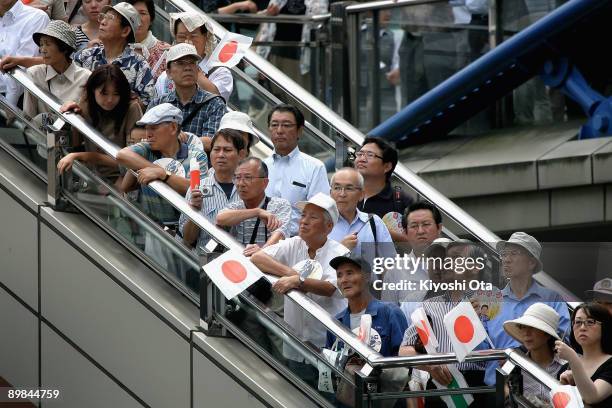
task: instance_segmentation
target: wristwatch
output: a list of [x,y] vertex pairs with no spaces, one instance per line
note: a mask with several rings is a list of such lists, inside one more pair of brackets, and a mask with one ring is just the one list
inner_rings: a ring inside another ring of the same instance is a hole
[[298,288],[301,288],[303,286],[305,279],[306,278],[301,275],[298,275],[299,280],[299,284]]
[[165,182],[168,180],[172,173],[170,171],[166,170],[165,171],[165,177],[160,181]]

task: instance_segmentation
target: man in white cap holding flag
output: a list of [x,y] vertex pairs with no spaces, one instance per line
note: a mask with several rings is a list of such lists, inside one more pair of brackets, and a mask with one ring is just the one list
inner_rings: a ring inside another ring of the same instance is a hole
[[[488,333],[496,349],[514,348],[520,345],[518,341],[510,336],[504,331],[503,323],[517,318],[525,314],[528,307],[538,302],[543,303],[553,308],[560,316],[558,329],[561,336],[569,332],[569,314],[567,306],[563,298],[557,293],[541,286],[533,280],[533,275],[542,270],[542,263],[540,259],[542,248],[539,242],[532,236],[523,232],[514,232],[508,241],[501,241],[497,244],[497,248],[501,255],[503,275],[510,280],[502,292],[503,298],[500,312],[497,316],[488,322]],[[489,385],[495,384],[495,370],[499,364],[494,361],[488,364],[485,381]]]
[[[335,315],[345,308],[347,303],[338,290],[336,272],[330,265],[330,261],[335,257],[347,254],[349,250],[341,244],[327,237],[338,220],[339,214],[335,201],[326,194],[318,193],[307,201],[300,201],[295,205],[302,213],[299,225],[299,235],[283,240],[276,244],[265,248],[252,255],[251,260],[261,271],[281,277],[272,287],[276,292],[284,294],[294,289],[305,293],[331,315]],[[284,319],[301,339],[321,348],[326,345],[326,328],[313,317],[292,301],[286,301],[284,308]],[[307,363],[302,355],[286,344],[282,350],[292,370],[308,383],[316,387],[318,379],[318,368]]]

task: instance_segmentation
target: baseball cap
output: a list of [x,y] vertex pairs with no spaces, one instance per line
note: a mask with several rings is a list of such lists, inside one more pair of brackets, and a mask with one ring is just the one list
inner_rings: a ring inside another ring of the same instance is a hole
[[181,123],[183,118],[181,110],[169,103],[163,103],[148,110],[137,123],[135,124],[139,126],[150,125],[154,125],[162,123],[167,122]]
[[131,43],[135,42],[135,34],[141,23],[140,15],[136,9],[130,4],[126,2],[120,2],[113,6],[109,5],[103,7],[101,11],[105,13],[112,9],[114,10],[122,16],[127,20],[131,28],[131,33],[129,38],[128,36],[128,42]]
[[363,273],[371,274],[371,268],[369,263],[362,257],[355,253],[352,252],[345,255],[334,257],[329,263],[332,268],[336,269],[340,266],[345,263],[351,263],[359,267]]
[[315,205],[321,208],[327,212],[331,216],[334,226],[337,222],[339,217],[339,212],[335,201],[330,196],[323,193],[317,193],[307,201],[300,201],[295,204],[295,207],[301,211],[303,211],[306,205],[311,204]]
[[259,137],[255,134],[255,130],[251,119],[248,114],[242,112],[236,111],[231,111],[226,113],[225,113],[220,122],[218,130],[225,129],[229,129],[241,131],[249,134],[251,139],[251,146],[255,145],[260,141]]
[[542,264],[540,259],[542,248],[539,242],[532,236],[523,232],[516,232],[511,235],[508,241],[502,241],[498,242],[496,247],[498,251],[502,251],[506,244],[512,244],[520,246],[525,249],[536,259],[538,264],[536,268],[535,272],[539,272],[542,268]]
[[180,43],[170,47],[167,52],[166,61],[169,62],[175,61],[186,56],[192,56],[198,60],[199,62],[201,58],[198,53],[194,45],[185,43]]
[[592,297],[593,300],[600,300],[608,302],[612,302],[612,278],[605,278],[597,282],[596,282],[592,290],[588,290],[584,293],[589,297]]

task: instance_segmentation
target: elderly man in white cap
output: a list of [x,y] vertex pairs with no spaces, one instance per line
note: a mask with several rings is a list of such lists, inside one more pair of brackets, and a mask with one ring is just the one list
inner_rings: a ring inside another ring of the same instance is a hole
[[595,284],[592,290],[587,290],[585,294],[595,302],[606,308],[612,316],[612,278],[605,278],[595,283]]
[[207,157],[205,153],[179,141],[178,136],[182,115],[179,109],[169,104],[161,104],[146,112],[136,124],[145,127],[147,141],[124,148],[117,154],[117,161],[124,166],[136,171],[137,178],[131,172],[127,173],[122,186],[122,191],[129,191],[135,188],[138,182],[141,187],[140,198],[145,209],[148,213],[160,222],[171,223],[178,221],[178,213],[169,203],[162,199],[151,189],[146,186],[151,182],[158,180],[166,183],[179,194],[185,195],[190,185],[190,162],[192,158],[196,160],[200,169],[200,180],[204,179],[207,173]]
[[[212,28],[207,21],[205,16],[200,13],[194,12],[183,12],[170,14],[170,30],[175,38],[175,44],[190,43],[194,45],[200,58],[199,67],[197,78],[197,83],[199,87],[208,92],[219,95],[227,102],[233,89],[233,78],[230,70],[226,67],[221,67],[207,68],[208,59],[212,53],[216,44]],[[157,96],[162,96],[170,92],[174,89],[174,85],[172,78],[162,73],[159,77],[155,85],[155,91]]]
[[[274,291],[285,293],[293,289],[303,292],[333,316],[345,308],[347,304],[337,289],[335,270],[328,264],[333,258],[346,254],[350,251],[341,244],[327,237],[338,220],[339,214],[335,201],[326,194],[318,193],[307,201],[298,202],[296,206],[302,213],[299,224],[299,235],[279,242],[253,254],[251,258],[252,262],[264,272],[281,277],[273,286]],[[285,301],[284,319],[303,341],[308,341],[318,347],[324,347],[326,342],[326,329],[313,317],[292,301]],[[304,361],[302,355],[285,344],[283,353],[293,371],[298,373],[302,379],[315,386],[318,379],[318,370]]]
[[[508,241],[501,241],[497,244],[497,248],[501,255],[504,276],[510,280],[502,292],[503,297],[501,309],[498,315],[488,322],[488,329],[491,340],[496,348],[503,349],[510,347],[518,347],[519,343],[505,332],[502,323],[522,316],[530,305],[538,302],[546,304],[554,309],[560,315],[559,330],[562,335],[569,332],[570,326],[569,312],[565,300],[557,293],[541,286],[533,280],[533,275],[542,270],[542,264],[540,258],[542,248],[539,242],[533,237],[523,232],[514,232]],[[485,381],[489,385],[495,384],[495,370],[499,364],[492,362],[488,365]]]
[[184,131],[202,137],[205,148],[208,152],[211,138],[217,133],[221,119],[225,113],[226,108],[223,98],[216,94],[201,89],[197,84],[197,78],[199,71],[198,64],[200,58],[194,45],[183,43],[172,46],[167,52],[167,74],[174,82],[174,88],[171,92],[153,99],[150,104],[149,109],[162,103],[169,103],[181,110],[183,117],[180,127]]
[[100,24],[99,35],[102,45],[96,47],[83,49],[75,54],[74,59],[76,64],[92,71],[99,66],[112,63],[117,64],[125,75],[134,94],[138,96],[143,106],[147,106],[152,98],[154,90],[153,74],[149,65],[144,57],[134,51],[128,44],[135,42],[135,33],[140,24],[140,17],[138,12],[133,6],[126,2],[121,2],[113,6],[108,5],[102,8],[102,12],[98,17]]

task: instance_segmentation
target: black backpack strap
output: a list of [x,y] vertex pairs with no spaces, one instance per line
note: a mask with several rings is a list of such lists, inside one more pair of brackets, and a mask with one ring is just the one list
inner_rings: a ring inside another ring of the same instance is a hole
[[195,116],[202,108],[206,103],[213,99],[217,97],[223,98],[219,95],[217,95],[212,93],[208,93],[205,97],[203,101],[197,104],[196,105],[194,109],[185,117],[181,123],[181,128],[183,128],[192,121]]
[[70,23],[74,17],[75,17],[82,5],[82,0],[78,0],[71,12],[69,17],[68,18],[67,22]]
[[376,228],[374,218],[372,215],[369,219],[369,223],[371,228],[374,240],[375,257],[378,257],[377,238]]
[[[260,224],[261,219],[257,217],[257,220],[254,226],[249,243],[250,244],[254,244],[256,240],[259,226]],[[270,200],[270,198],[266,196],[263,204],[261,208],[265,209],[266,211]],[[266,240],[268,237],[267,224],[265,227],[265,232]]]

